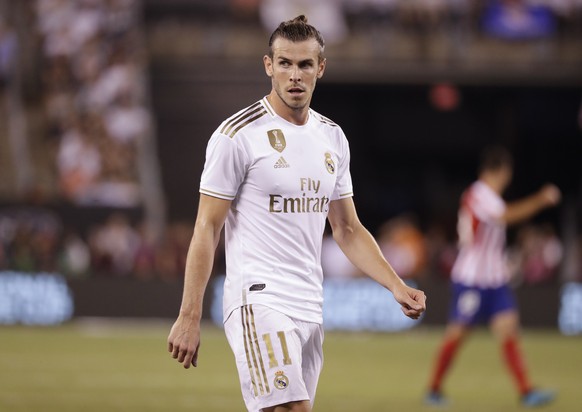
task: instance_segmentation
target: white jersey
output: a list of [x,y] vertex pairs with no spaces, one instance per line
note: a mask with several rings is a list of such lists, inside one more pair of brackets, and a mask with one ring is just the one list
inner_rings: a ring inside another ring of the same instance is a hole
[[225,225],[225,240],[227,273],[224,290],[223,307],[225,321],[234,309],[246,304],[261,304],[272,308],[299,320],[322,323],[323,278],[320,260],[322,239],[330,201],[352,196],[352,184],[349,169],[350,154],[347,140],[341,128],[331,121],[310,109],[307,124],[300,126],[294,125],[276,115],[266,97],[224,121],[212,136],[208,144],[205,165],[201,180],[200,193],[233,201]]
[[458,222],[458,231],[460,251],[452,270],[452,281],[469,286],[476,286],[482,288],[496,288],[508,283],[509,277],[504,254],[506,227],[502,219],[506,206],[502,198],[482,181],[477,181],[470,186],[462,196]]

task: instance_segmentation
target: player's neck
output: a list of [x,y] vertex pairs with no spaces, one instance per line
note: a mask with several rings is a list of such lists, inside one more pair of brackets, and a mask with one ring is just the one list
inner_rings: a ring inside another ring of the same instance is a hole
[[266,98],[277,115],[290,123],[300,126],[304,125],[307,123],[309,116],[309,107],[308,103],[305,107],[298,109],[294,109],[286,105],[279,97],[273,90]]
[[489,187],[495,192],[500,195],[501,195],[504,189],[503,185],[500,181],[500,180],[495,177],[495,175],[485,172],[479,176],[479,180],[484,183]]

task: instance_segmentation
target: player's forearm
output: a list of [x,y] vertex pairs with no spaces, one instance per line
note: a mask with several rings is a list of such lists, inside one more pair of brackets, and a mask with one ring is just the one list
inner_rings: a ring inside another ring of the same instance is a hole
[[383,255],[376,241],[366,228],[362,224],[357,224],[354,228],[350,228],[334,235],[336,241],[344,253],[355,266],[371,278],[388,289],[392,291],[395,285],[404,283],[386,260]]
[[504,222],[508,225],[515,224],[528,219],[536,214],[546,207],[547,205],[542,196],[538,193],[536,193],[525,198],[511,203],[507,205],[506,211],[503,217]]
[[218,235],[214,235],[212,231],[196,229],[191,241],[186,261],[184,287],[180,315],[187,317],[193,320],[199,321],[202,315],[203,299],[204,295],[211,273],[214,260],[215,249],[218,242]]

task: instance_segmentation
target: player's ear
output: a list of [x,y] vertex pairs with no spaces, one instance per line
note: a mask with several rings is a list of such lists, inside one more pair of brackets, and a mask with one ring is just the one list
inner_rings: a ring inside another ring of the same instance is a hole
[[318,79],[322,78],[323,75],[325,70],[326,64],[326,58],[322,58],[318,65],[318,70],[317,77]]
[[263,58],[264,65],[265,69],[265,71],[268,77],[272,77],[273,75],[273,65],[272,60],[269,55],[265,55]]

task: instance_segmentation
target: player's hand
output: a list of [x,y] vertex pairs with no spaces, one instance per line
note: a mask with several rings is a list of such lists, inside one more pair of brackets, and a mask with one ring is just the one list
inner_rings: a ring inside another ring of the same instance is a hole
[[421,291],[410,287],[404,284],[397,286],[392,292],[397,302],[400,303],[402,312],[408,317],[412,319],[418,319],[426,309],[426,295]]
[[552,184],[546,184],[538,192],[540,197],[546,206],[555,206],[560,202],[561,198],[561,192],[558,187]]
[[195,367],[197,366],[197,362],[200,343],[200,327],[199,322],[190,321],[182,317],[178,317],[171,330],[167,340],[168,344],[168,350],[172,355],[173,358],[178,360],[178,362],[183,364],[184,368],[188,369],[191,365]]

